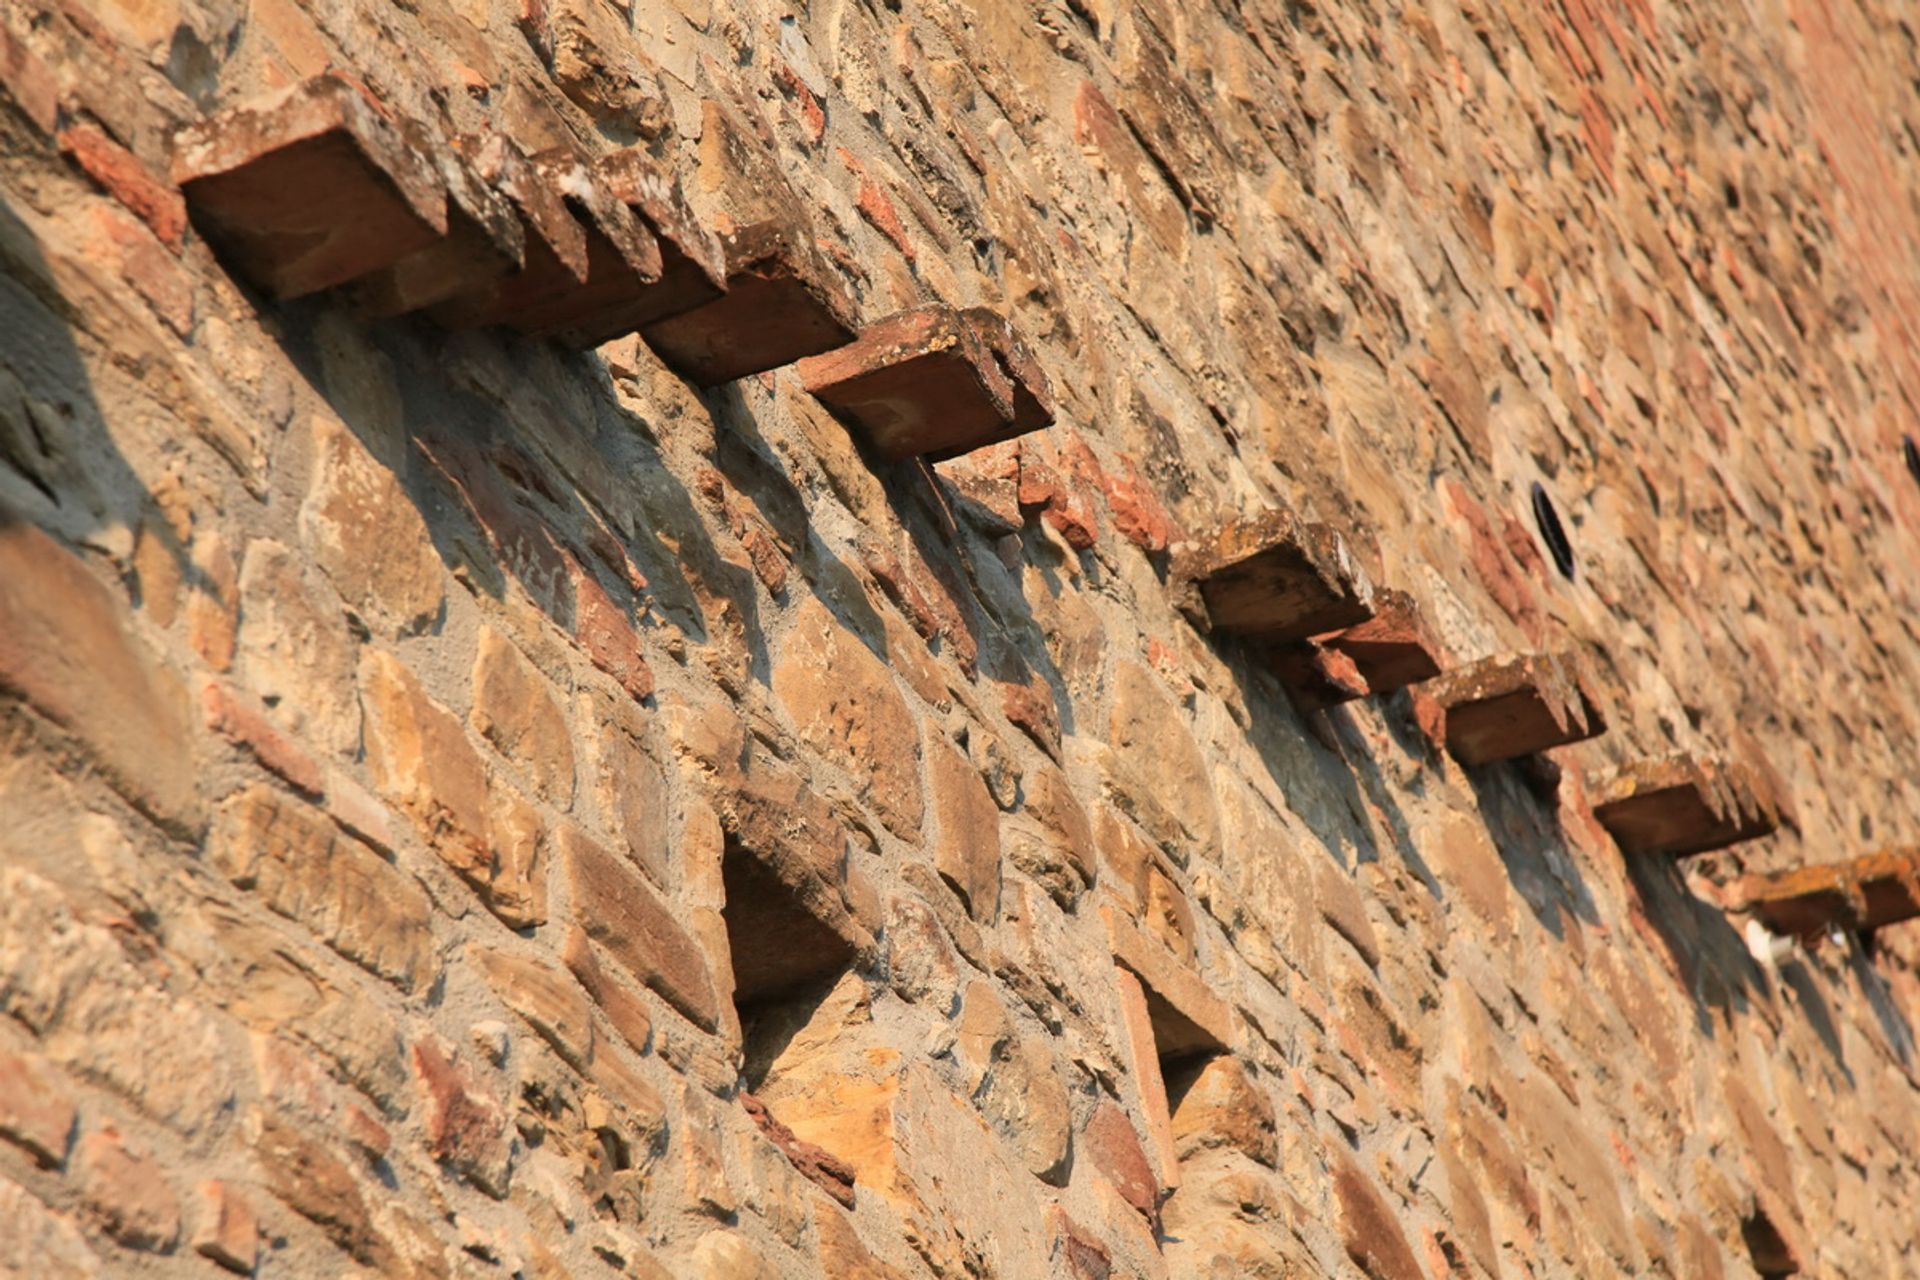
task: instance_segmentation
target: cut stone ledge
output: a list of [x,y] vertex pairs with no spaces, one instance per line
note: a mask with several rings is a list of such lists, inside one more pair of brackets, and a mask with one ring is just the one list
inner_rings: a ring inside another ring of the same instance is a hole
[[1920,848],[1878,851],[1846,862],[1745,875],[1732,883],[1722,894],[1722,905],[1730,912],[1749,915],[1780,936],[1816,936],[1832,928],[1871,930],[1920,917]]
[[1299,641],[1362,624],[1374,616],[1374,589],[1342,536],[1329,526],[1301,519],[1289,510],[1276,509],[1229,523],[1182,552],[1176,572],[1197,591],[1206,622],[1214,630],[1255,641],[1276,643]]
[[711,302],[642,327],[641,336],[666,364],[698,386],[711,387],[773,369],[843,345],[854,337],[854,308],[814,247],[782,223],[762,222],[738,229],[723,239],[726,292]]
[[1003,317],[987,309],[958,310],[934,305],[898,313],[871,325],[853,344],[800,361],[798,371],[806,389],[865,440],[874,453],[887,462],[919,457],[938,462],[1051,425],[1054,415],[1050,386],[1037,362]]
[[439,174],[352,84],[332,74],[300,82],[266,99],[233,107],[180,131],[173,143],[172,178],[181,188],[194,223],[245,278],[278,299],[295,298],[357,280],[437,243],[449,230],[447,191]]
[[1445,650],[1428,626],[1413,598],[1403,591],[1383,588],[1373,594],[1374,617],[1324,639],[1324,645],[1350,659],[1372,693],[1386,693],[1439,676],[1446,666]]
[[1445,738],[1449,751],[1464,765],[1478,765],[1515,758],[1594,737],[1606,730],[1605,720],[1570,654],[1524,654],[1488,658],[1435,679],[1426,688],[1446,712]]
[[1771,834],[1779,827],[1779,807],[1751,769],[1735,763],[1676,756],[1635,762],[1622,766],[1590,788],[1594,814],[1626,854],[1683,856],[1711,851]]

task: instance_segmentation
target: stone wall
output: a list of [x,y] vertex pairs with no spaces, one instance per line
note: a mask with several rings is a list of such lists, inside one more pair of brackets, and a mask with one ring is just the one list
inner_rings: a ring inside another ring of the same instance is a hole
[[[1900,451],[1920,404],[1920,124],[1914,27],[1886,0],[1564,4],[955,0],[14,0],[0,25],[0,1272],[16,1275],[1115,1277],[1916,1274],[1915,941],[1895,928],[1754,960],[1720,894],[1735,873],[1831,861],[1915,841],[1920,487]],[[631,333],[591,350],[434,314],[385,319],[352,287],[278,301],[211,243],[178,183],[176,134],[314,76],[348,84],[430,169],[486,135],[593,159],[636,148],[676,179],[706,229],[784,228],[861,325],[927,302],[1004,314],[1051,379],[1055,425],[945,462],[879,461],[785,366],[701,391]],[[1522,761],[1461,766],[1434,697],[1414,688],[1318,710],[1275,676],[1269,651],[1207,628],[1178,567],[1224,521],[1283,507],[1339,533],[1367,579],[1408,593],[1452,667],[1509,651],[1572,654],[1609,731]],[[1687,860],[1622,854],[1590,801],[1610,768],[1671,754],[1743,760],[1785,809],[1777,834]],[[1564,517],[1577,573],[1557,573],[1528,504],[1538,481]]]

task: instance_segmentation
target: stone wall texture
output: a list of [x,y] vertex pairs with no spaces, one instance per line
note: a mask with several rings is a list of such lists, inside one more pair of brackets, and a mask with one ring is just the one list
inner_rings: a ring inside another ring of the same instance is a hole
[[[1920,455],[1902,458],[1920,406],[1920,31],[1895,0],[7,0],[0,23],[0,1264],[6,1276],[1277,1277],[1920,1275],[1919,938],[1895,926],[1753,946],[1727,895],[1738,878],[1920,843]],[[532,191],[591,228],[583,173],[628,152],[679,185],[692,247],[735,255],[766,227],[810,273],[828,333],[931,304],[998,313],[929,351],[972,350],[1021,415],[1044,368],[1053,425],[934,462],[851,431],[842,391],[863,353],[699,386],[689,343],[775,321],[740,288],[688,329],[531,286],[415,307],[438,276],[319,276],[335,255],[534,237]],[[1374,692],[1337,653],[1216,628],[1184,565],[1228,521],[1280,509],[1309,522],[1350,578],[1400,593],[1449,670],[1502,654],[1565,655],[1606,732],[1518,759],[1463,766],[1434,692]],[[1623,850],[1595,810],[1612,770],[1664,757],[1740,761],[1771,833],[1687,859]],[[223,212],[192,166],[251,139],[245,108],[317,81],[413,175],[383,187],[315,150]],[[1531,509],[1536,482],[1557,506],[1576,571],[1564,577]],[[326,232],[220,239],[272,204]]]

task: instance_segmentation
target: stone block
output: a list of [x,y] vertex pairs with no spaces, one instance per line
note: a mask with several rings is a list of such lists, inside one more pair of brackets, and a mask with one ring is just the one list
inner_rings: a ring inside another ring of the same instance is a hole
[[1633,855],[1682,856],[1710,851],[1771,834],[1779,825],[1779,806],[1767,791],[1759,773],[1738,763],[1682,755],[1625,764],[1588,788],[1595,818],[1607,829],[1623,852]]
[[1234,1150],[1269,1168],[1277,1167],[1277,1120],[1271,1096],[1249,1074],[1245,1065],[1228,1054],[1197,1057],[1175,1065],[1166,1078],[1171,1107],[1171,1136],[1178,1159],[1187,1160],[1204,1151],[1220,1149]]
[[435,1158],[446,1162],[489,1196],[504,1200],[510,1185],[512,1145],[509,1116],[496,1098],[433,1037],[414,1042],[411,1055],[414,1071],[425,1101],[424,1126],[428,1148]]
[[877,457],[891,462],[918,456],[934,461],[957,456],[1049,426],[1053,419],[1050,385],[1034,359],[1003,319],[989,311],[962,311],[934,306],[897,313],[868,327],[854,343],[801,361],[797,371],[808,390],[865,440]]
[[1508,759],[1591,738],[1605,731],[1606,722],[1572,656],[1564,654],[1523,654],[1487,658],[1429,682],[1425,688],[1445,711],[1445,736],[1448,749],[1465,765],[1478,765]]
[[997,916],[1001,884],[1001,852],[999,811],[977,769],[957,750],[937,735],[927,750],[930,798],[937,827],[934,849],[935,868],[959,892],[974,919],[989,922]]
[[854,307],[815,249],[793,228],[771,220],[742,227],[726,236],[722,244],[726,265],[726,294],[711,302],[643,328],[642,337],[668,365],[700,387],[719,385],[845,345],[854,337]]
[[200,1213],[190,1241],[195,1251],[227,1270],[242,1275],[253,1275],[258,1257],[258,1222],[251,1203],[242,1190],[233,1183],[220,1180],[204,1180],[195,1189]]
[[48,1064],[38,1058],[0,1051],[0,1135],[24,1148],[41,1168],[56,1168],[65,1162],[77,1110],[69,1091]]
[[342,833],[324,813],[263,784],[257,783],[224,802],[208,840],[208,859],[235,883],[258,893],[272,911],[305,927],[343,955],[409,992],[431,983],[437,973],[428,896],[410,878],[359,841]]
[[673,909],[660,899],[635,868],[577,830],[566,826],[558,837],[559,857],[575,915],[586,934],[620,965],[702,1029],[712,1032],[719,1026],[718,1002],[705,958]]
[[325,413],[315,415],[312,425],[313,478],[298,520],[302,535],[314,558],[352,613],[374,631],[388,635],[415,634],[436,620],[444,603],[444,569],[424,519],[399,476],[376,457],[350,428]]
[[109,1237],[131,1249],[164,1252],[170,1250],[180,1235],[180,1205],[160,1162],[150,1155],[129,1147],[111,1121],[79,1139],[72,1156],[72,1176]]
[[1197,589],[1206,620],[1219,632],[1265,643],[1303,640],[1367,621],[1374,613],[1372,585],[1344,538],[1330,527],[1301,519],[1289,510],[1278,509],[1234,521],[1182,549],[1176,571]]
[[1330,645],[1308,639],[1277,646],[1268,655],[1269,664],[1296,710],[1305,714],[1350,702],[1368,695],[1370,686],[1348,655]]
[[1233,1016],[1229,1003],[1211,990],[1196,972],[1181,963],[1163,943],[1150,937],[1110,905],[1102,907],[1114,960],[1140,980],[1144,988],[1158,1056],[1162,1060],[1198,1053],[1215,1053],[1230,1050],[1234,1043]]
[[575,790],[574,754],[567,721],[547,679],[504,634],[489,626],[482,626],[473,673],[473,727],[532,782],[541,796],[562,809],[571,807]]
[[1349,1258],[1371,1280],[1426,1280],[1424,1273],[1398,1219],[1380,1188],[1348,1157],[1336,1154],[1333,1180],[1339,1230]]
[[429,158],[418,154],[356,87],[340,76],[324,75],[294,85],[262,101],[241,104],[182,130],[174,139],[172,175],[186,198],[193,221],[249,280],[277,298],[294,298],[356,280],[434,244],[448,233],[447,193]]
[[33,525],[10,520],[0,511],[0,700],[20,698],[83,744],[113,788],[150,817],[178,832],[194,830],[202,822],[193,747],[193,724],[185,689],[136,636],[124,604],[75,556]]
[[1411,596],[1399,590],[1384,587],[1373,594],[1374,617],[1325,638],[1326,646],[1347,656],[1373,693],[1385,693],[1438,676],[1446,665],[1446,653]]
[[1079,1148],[1092,1165],[1111,1183],[1125,1201],[1149,1220],[1157,1218],[1161,1193],[1150,1162],[1136,1130],[1124,1111],[1110,1100],[1102,1099],[1081,1131]]
[[721,240],[705,227],[688,204],[678,181],[662,162],[637,146],[604,155],[595,165],[595,177],[613,198],[625,206],[652,232],[659,245],[661,264],[659,281],[647,292],[641,325],[666,319],[717,301],[727,290],[727,259]]

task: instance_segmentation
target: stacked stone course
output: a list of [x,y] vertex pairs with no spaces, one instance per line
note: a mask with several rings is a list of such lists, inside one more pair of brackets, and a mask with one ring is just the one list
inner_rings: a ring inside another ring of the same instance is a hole
[[1920,518],[1915,31],[1890,4],[1562,5],[859,0],[18,0],[0,28],[0,1274],[772,1277],[1723,1276],[1920,1274],[1910,1231],[1920,1145],[1916,885]]

